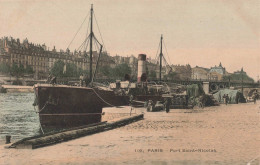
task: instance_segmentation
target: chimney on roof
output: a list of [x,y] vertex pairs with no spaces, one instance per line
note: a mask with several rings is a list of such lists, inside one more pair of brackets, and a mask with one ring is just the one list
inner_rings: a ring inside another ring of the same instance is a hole
[[23,43],[28,43],[28,39],[26,39],[28,38],[24,39]]
[[45,43],[40,47],[42,47],[45,52],[47,48],[45,44]]

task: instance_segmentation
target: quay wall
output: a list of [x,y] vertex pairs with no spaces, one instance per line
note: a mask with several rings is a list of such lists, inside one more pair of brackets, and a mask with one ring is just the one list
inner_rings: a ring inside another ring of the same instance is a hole
[[7,92],[33,92],[33,86],[26,86],[12,85],[2,85],[1,87],[5,89],[6,89]]

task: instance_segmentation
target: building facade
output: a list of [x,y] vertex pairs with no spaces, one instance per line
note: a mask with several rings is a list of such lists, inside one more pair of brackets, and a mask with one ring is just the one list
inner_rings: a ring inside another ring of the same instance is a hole
[[23,65],[25,68],[30,66],[33,70],[35,74],[35,79],[43,78],[47,77],[48,72],[53,66],[56,61],[60,60],[66,63],[71,63],[75,64],[79,68],[86,70],[87,68],[87,60],[81,52],[76,52],[72,53],[67,49],[66,53],[62,51],[58,52],[56,51],[55,46],[51,51],[47,50],[45,44],[39,45],[41,44],[35,44],[29,43],[26,38],[22,43],[19,39],[15,39],[11,37],[4,37],[0,39],[0,63],[5,63],[11,66],[15,64],[19,66]]
[[225,76],[229,74],[226,70],[225,67],[224,68],[220,62],[219,66],[214,65],[216,66],[209,68],[211,69],[195,66],[197,67],[192,68],[192,79],[195,80],[209,80],[220,81],[224,78],[222,77]]
[[239,72],[239,70],[234,72],[235,75],[239,75],[242,74],[246,75],[248,74],[244,71],[243,66]]
[[192,69],[190,65],[188,64],[186,65],[172,65],[172,71],[176,73],[177,73],[178,76],[180,80],[190,80],[192,76]]
[[215,64],[215,66],[210,68],[209,74],[209,78],[210,80],[214,80],[218,81],[222,80],[223,76],[227,74],[225,67],[222,66],[221,61],[219,65],[220,66],[216,66]]
[[209,78],[209,69],[207,68],[205,68],[197,66],[193,68],[192,69],[192,74],[191,78],[194,80],[208,80]]

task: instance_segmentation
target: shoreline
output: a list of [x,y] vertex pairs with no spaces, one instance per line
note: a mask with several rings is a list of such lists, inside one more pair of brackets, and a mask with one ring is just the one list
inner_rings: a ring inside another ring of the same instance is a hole
[[33,90],[33,86],[29,86],[13,85],[1,85],[2,88],[6,90],[6,92],[11,93],[19,92],[24,93],[31,93],[35,92]]

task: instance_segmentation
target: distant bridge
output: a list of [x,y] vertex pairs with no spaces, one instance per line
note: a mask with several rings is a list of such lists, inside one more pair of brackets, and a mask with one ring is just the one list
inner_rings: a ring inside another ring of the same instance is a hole
[[165,82],[167,82],[179,84],[186,85],[196,84],[200,84],[203,85],[203,82],[209,82],[209,87],[211,91],[222,89],[229,87],[240,88],[259,88],[260,86],[260,84],[258,83],[247,82],[235,81],[226,81],[208,80],[180,80],[182,81],[174,80],[169,80]]
[[[240,81],[226,81],[208,80],[163,80],[163,82],[174,83],[184,85],[199,84],[203,85],[203,82],[209,82],[209,85],[210,91],[214,91],[217,90],[231,87],[238,88],[260,88],[260,84],[259,83],[249,82],[243,82],[243,83]],[[115,82],[115,80],[109,79],[96,79],[97,82]],[[151,81],[160,83],[159,82],[159,80],[157,79],[148,80]]]
[[196,84],[203,84],[203,82],[209,82],[210,85],[217,86],[221,88],[230,87],[244,86],[245,87],[259,87],[260,84],[258,83],[247,82],[235,81],[224,81],[208,80],[180,80],[182,81],[175,80],[171,81],[171,80],[166,81],[169,82],[185,85]]
[[[245,82],[242,83],[241,81],[226,81],[208,80],[163,80],[164,82],[173,83],[184,85],[199,84],[203,85],[203,82],[209,82],[209,90],[211,91],[215,91],[221,89],[232,87],[237,88],[235,89],[250,88],[260,88],[260,84],[259,83]],[[79,79],[77,78],[66,78],[64,79],[58,80],[57,79],[58,83],[67,84],[71,84],[71,82],[79,82]],[[38,80],[26,79],[25,81],[27,85],[32,85],[38,83],[43,83],[47,81],[45,80]],[[96,79],[96,82],[105,83],[115,82],[115,80],[113,79]],[[149,81],[159,82],[159,80],[157,79],[153,79]]]
[[[203,80],[199,79],[201,80],[163,80],[163,82],[174,83],[184,85],[199,84],[203,85],[203,82],[209,82],[209,85],[212,90],[224,88],[229,87],[242,87],[242,86],[246,88],[258,88],[260,87],[260,83],[249,82],[233,81],[226,81],[208,80]],[[109,79],[96,79],[97,82],[115,82],[115,80]],[[149,79],[149,81],[159,82],[159,80],[157,79]]]
[[[162,80],[165,82],[174,83],[184,85],[199,84],[203,85],[203,82],[209,82],[209,90],[211,91],[215,91],[221,89],[232,87],[237,88],[235,89],[250,88],[260,88],[260,83],[244,82],[242,84],[242,81],[222,81],[202,79],[197,79],[199,80]],[[38,83],[46,83],[46,80],[34,80],[33,78],[29,78],[23,77],[18,79],[24,84],[22,85],[27,85],[31,86]],[[77,83],[79,82],[79,78],[76,78],[69,77],[65,78],[58,78],[57,81],[58,83],[63,84],[70,84]],[[8,76],[0,75],[0,85],[2,81],[7,83],[2,83],[5,84],[12,84],[13,82],[18,80],[17,78]],[[114,79],[96,79],[95,81],[97,82],[104,83],[108,84],[109,83],[117,81]],[[150,81],[159,82],[159,80],[157,79],[149,79]],[[132,80],[135,81],[137,80]]]

